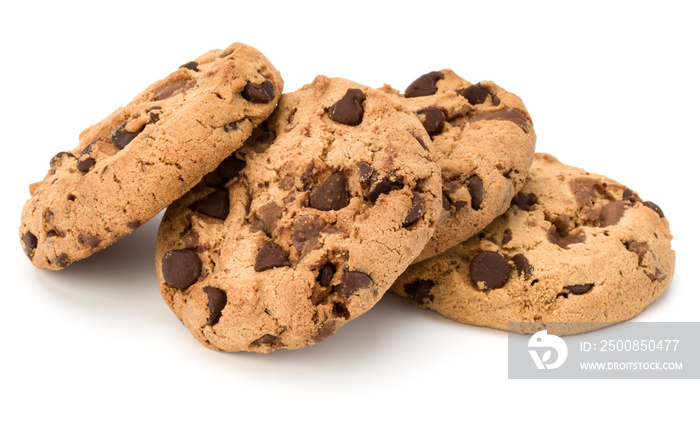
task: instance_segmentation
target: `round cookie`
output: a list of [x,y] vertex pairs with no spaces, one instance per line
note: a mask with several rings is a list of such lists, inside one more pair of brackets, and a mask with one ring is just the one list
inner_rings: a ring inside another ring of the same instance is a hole
[[392,291],[409,298],[418,306],[432,309],[450,318],[463,323],[509,329],[509,322],[528,323],[510,327],[512,331],[533,333],[543,329],[558,335],[583,332],[630,319],[638,314],[666,290],[673,277],[675,261],[668,221],[659,207],[651,202],[643,202],[635,192],[611,179],[562,164],[549,154],[536,154],[525,185],[506,213],[496,219],[478,235],[440,255],[409,267],[392,287]]
[[30,185],[31,197],[23,208],[19,232],[22,247],[29,258],[38,268],[59,270],[107,246],[134,230],[193,187],[225,158],[242,145],[253,129],[272,112],[282,92],[283,82],[278,72],[259,51],[237,42],[224,50],[213,50],[183,65],[175,72],[148,87],[126,106],[118,109],[101,122],[80,133],[79,144],[72,151],[59,153],[51,159],[50,169],[43,181]]
[[267,352],[280,348],[294,349],[317,343],[372,307],[430,239],[441,208],[439,166],[428,135],[413,114],[381,92],[343,79],[320,76],[296,92],[283,95],[277,109],[244,146],[194,189],[167,209],[157,237],[156,263],[162,297],[195,337],[207,347],[218,350]]
[[474,235],[507,209],[513,196],[520,190],[524,182],[534,154],[536,137],[530,117],[521,99],[489,81],[472,84],[448,69],[426,73],[409,85],[402,96],[386,84],[382,90],[396,96],[417,114],[432,139],[439,158],[443,182],[443,210],[434,235],[416,261],[420,261],[440,253]]

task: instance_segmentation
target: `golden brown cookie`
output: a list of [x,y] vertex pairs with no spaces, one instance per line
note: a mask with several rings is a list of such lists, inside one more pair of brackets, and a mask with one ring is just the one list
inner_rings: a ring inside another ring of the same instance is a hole
[[81,133],[78,146],[69,152],[61,152],[51,159],[50,169],[44,180],[30,186],[31,197],[24,206],[19,233],[23,250],[38,268],[57,270],[100,250],[137,228],[195,185],[224,159],[241,146],[252,130],[272,112],[282,92],[283,82],[278,72],[262,54],[253,48],[236,43],[223,50],[213,50],[183,65],[175,72],[148,87],[126,106],[118,109],[104,120]]
[[[496,219],[478,235],[438,256],[413,265],[392,286],[393,291],[409,298],[418,306],[432,309],[458,322],[508,329],[508,322],[535,322],[537,325],[524,326],[530,333],[545,329],[554,334],[572,334],[627,320],[637,315],[668,288],[674,273],[675,253],[672,249],[669,222],[656,204],[643,201],[635,192],[611,179],[562,164],[550,155],[537,153],[525,185],[506,213]],[[600,324],[586,326],[583,322],[595,322]],[[551,322],[571,322],[566,326]]]
[[522,188],[534,153],[536,138],[531,119],[521,99],[489,81],[472,84],[447,69],[425,74],[409,85],[402,96],[386,84],[382,90],[397,97],[416,113],[431,137],[439,157],[443,182],[443,210],[434,235],[416,261],[426,259],[442,252],[474,235],[507,209],[513,196]]
[[156,263],[161,292],[166,302],[196,338],[206,346],[217,350],[267,352],[281,348],[295,349],[319,342],[349,321],[368,311],[423,248],[432,234],[441,206],[439,169],[430,139],[414,115],[383,93],[347,80],[320,76],[299,90],[282,96],[278,108],[245,145],[199,185],[167,209],[158,233]]

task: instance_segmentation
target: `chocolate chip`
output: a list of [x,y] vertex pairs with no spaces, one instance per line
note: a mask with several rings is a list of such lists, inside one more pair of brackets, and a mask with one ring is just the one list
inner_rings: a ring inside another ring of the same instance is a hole
[[89,157],[82,160],[77,161],[76,166],[79,171],[84,173],[88,171],[93,167],[96,162],[94,158]]
[[160,117],[160,113],[153,111],[161,110],[161,107],[157,106],[154,106],[148,110],[149,120],[150,123],[156,123],[159,121]]
[[24,251],[26,255],[30,260],[33,258],[35,250],[38,245],[38,239],[34,234],[28,231],[22,235],[21,240],[24,245]]
[[344,208],[349,204],[349,198],[346,187],[346,179],[344,175],[340,174],[334,174],[327,179],[320,185],[313,190],[310,195],[310,206],[316,209],[325,211],[332,210],[338,210]]
[[161,265],[163,278],[166,284],[177,289],[184,290],[196,282],[200,274],[202,265],[201,261],[197,255],[193,250],[185,249],[168,251],[163,257],[161,261]]
[[332,313],[334,317],[338,318],[342,318],[347,320],[351,318],[350,312],[344,304],[340,302],[334,302],[332,308]]
[[563,288],[567,290],[572,294],[577,295],[581,295],[587,293],[593,288],[594,284],[578,284],[580,285],[574,285],[566,286]]
[[483,120],[499,120],[512,122],[522,129],[526,133],[530,131],[531,127],[531,123],[528,117],[520,110],[513,108],[505,108],[496,111],[484,112],[478,111],[472,114],[472,117],[468,120],[471,122],[475,122]]
[[254,103],[267,103],[273,100],[275,93],[274,86],[270,80],[267,80],[261,84],[249,83],[245,86],[242,92],[242,96],[246,99]]
[[465,88],[467,89],[458,90],[457,92],[468,100],[471,105],[483,104],[491,93],[488,88],[480,83],[478,83]]
[[301,253],[308,241],[315,237],[325,228],[326,224],[321,218],[317,216],[300,215],[295,217],[292,227],[292,241],[297,250]]
[[359,89],[352,88],[347,90],[346,94],[329,108],[328,111],[329,118],[339,123],[354,126],[360,124],[363,118],[364,111],[362,103],[365,99],[364,93]]
[[591,203],[598,198],[598,194],[596,194],[604,189],[603,185],[600,180],[588,177],[579,177],[569,181],[570,188],[579,205],[586,205]]
[[322,287],[326,287],[330,285],[331,282],[336,271],[336,267],[333,263],[327,262],[329,263],[324,264],[320,270],[316,280]]
[[81,172],[85,172],[89,171],[96,162],[94,158],[90,156],[93,146],[100,139],[98,138],[86,146],[80,153],[76,163],[76,168]]
[[667,277],[666,276],[660,269],[656,268],[654,273],[646,272],[645,273],[648,278],[652,281],[654,282],[665,279]]
[[366,197],[371,201],[375,202],[381,194],[387,194],[391,191],[394,184],[388,175],[380,180],[373,184],[373,185],[366,193]]
[[457,179],[458,180],[454,180],[447,182],[443,183],[443,188],[450,194],[448,195],[453,195],[459,191],[463,186],[463,184],[461,180]]
[[228,191],[220,189],[217,189],[203,198],[196,201],[192,204],[192,208],[196,211],[214,218],[225,220],[229,213],[230,204]]
[[414,135],[415,140],[416,139],[423,149],[427,151],[428,149],[428,148],[424,142],[420,137]]
[[199,244],[199,237],[198,233],[194,230],[190,229],[182,236],[181,240],[184,245],[187,249],[193,249],[193,250],[197,248]]
[[362,189],[366,192],[370,189],[373,182],[372,178],[375,173],[371,165],[364,161],[360,161],[357,165],[359,174],[359,182]]
[[568,215],[560,215],[553,223],[559,236],[563,238],[569,236],[569,229],[571,221]]
[[132,220],[134,221],[130,221],[127,223],[127,227],[133,230],[134,230],[140,227],[141,226],[141,222],[138,220]]
[[434,300],[434,297],[430,293],[431,288],[436,284],[431,280],[420,279],[404,285],[404,292],[416,305],[425,305]]
[[175,95],[180,93],[188,87],[189,81],[184,79],[180,79],[169,83],[158,89],[154,93],[154,99],[155,101],[167,99]]
[[483,183],[480,177],[476,175],[472,175],[467,182],[467,187],[471,197],[471,208],[478,211],[483,200],[484,191],[483,190]]
[[101,139],[99,138],[93,141],[89,144],[80,152],[78,160],[79,158],[83,156],[91,153],[93,146]]
[[625,206],[626,206],[624,201],[613,201],[604,206],[601,211],[601,227],[605,227],[617,224],[625,213]]
[[71,264],[73,262],[70,258],[66,253],[61,253],[54,259],[53,264],[57,266],[57,267],[64,268]]
[[504,245],[511,241],[513,236],[512,234],[512,230],[510,228],[506,228],[503,235],[501,244]]
[[642,264],[644,256],[648,252],[649,248],[647,244],[643,243],[635,242],[628,242],[630,243],[625,243],[625,247],[630,251],[636,254],[638,258],[638,266]]
[[380,179],[379,180],[379,175],[370,165],[363,161],[358,162],[359,176],[359,183],[365,194],[365,195],[370,201],[375,202],[381,194],[386,194],[395,189],[400,189],[404,187],[401,180],[393,175],[387,175]]
[[65,151],[60,151],[62,152],[59,152],[50,159],[50,166],[54,166],[64,158],[75,158],[75,154],[74,156],[73,153]]
[[75,159],[76,158],[72,153],[68,152],[62,151],[53,156],[50,160],[50,164],[51,174],[54,174],[57,167],[62,163],[63,159],[67,158],[71,158]]
[[336,324],[335,320],[331,319],[322,324],[322,325],[313,337],[313,341],[317,343],[327,338],[331,335],[336,332]]
[[259,272],[264,271],[269,269],[291,265],[289,261],[287,253],[278,245],[270,241],[266,241],[260,249],[257,255],[254,267],[255,272]]
[[444,74],[439,71],[434,71],[429,73],[428,73],[421,76],[410,84],[406,89],[404,95],[409,98],[433,95],[437,92],[437,88],[436,84],[438,80],[444,79]]
[[349,297],[354,292],[358,290],[370,287],[373,283],[373,282],[370,276],[360,271],[346,271],[341,280],[341,283],[337,291],[338,295],[344,298]]
[[127,146],[141,131],[135,132],[130,132],[125,129],[127,122],[124,122],[115,128],[111,133],[110,138],[112,142],[115,146],[121,150]]
[[516,206],[522,210],[530,212],[534,210],[538,200],[536,195],[532,193],[527,194],[520,192],[514,196],[511,202],[511,204]]
[[529,280],[532,272],[532,268],[529,262],[526,257],[522,254],[517,254],[510,258],[518,272],[518,276],[522,275],[525,280]]
[[661,218],[665,217],[663,212],[660,207],[656,204],[650,201],[647,201],[643,202],[643,206],[644,205],[651,209],[658,214]]
[[[298,178],[305,184],[312,182],[312,177],[314,174],[315,165],[314,162],[309,162],[306,166],[302,174]],[[294,186],[294,176],[287,176],[282,180],[286,179],[285,183],[289,184],[289,190]],[[279,182],[282,183],[282,181]]]
[[250,221],[250,228],[252,233],[259,232],[265,232],[264,227],[264,226],[261,221],[257,219],[254,219]]
[[442,205],[444,210],[449,211],[451,206],[451,202],[448,196],[444,193],[442,193]]
[[458,212],[460,211],[467,206],[467,203],[465,202],[459,202],[459,201],[455,203],[456,211]]
[[[449,205],[454,204],[457,211],[459,211],[468,205],[466,202],[458,200],[459,198],[458,192],[464,188],[464,183],[458,179],[443,183],[443,204],[445,209],[449,209]],[[445,205],[445,198],[448,202],[446,207]]]
[[419,193],[414,190],[412,193],[412,203],[411,208],[403,222],[403,226],[406,227],[411,225],[418,221],[422,217],[424,210],[424,202],[422,198]]
[[574,244],[581,243],[586,240],[586,236],[582,229],[578,231],[578,232],[564,236],[559,233],[555,224],[552,224],[547,235],[550,242],[559,246],[564,249],[568,249],[568,246]]
[[82,233],[78,235],[77,239],[79,243],[88,247],[92,248],[96,248],[101,243],[101,239],[98,238],[91,234],[82,234]]
[[626,188],[623,192],[623,200],[627,200],[633,203],[640,201],[641,201],[641,198],[632,190],[628,188]]
[[422,123],[427,132],[431,136],[433,136],[441,133],[442,131],[445,120],[445,117],[442,111],[438,108],[434,106],[429,106],[419,110],[417,113],[424,116]]
[[505,258],[500,253],[492,251],[481,251],[471,260],[469,268],[470,275],[473,282],[476,286],[480,288],[480,284],[488,289],[493,289],[503,287],[507,280],[510,273],[510,268]]
[[198,67],[198,63],[195,61],[190,61],[180,66],[179,68],[184,68],[195,71],[199,71]]
[[226,133],[238,130],[238,122],[234,121],[225,125],[224,126],[223,128]]
[[274,348],[278,348],[284,346],[280,341],[278,337],[274,335],[270,334],[266,334],[251,343],[256,346],[268,345]]
[[273,202],[271,202],[259,208],[256,214],[263,226],[264,233],[270,234],[275,227],[277,222],[281,216],[283,211],[283,208]]
[[215,170],[216,174],[221,178],[223,183],[227,182],[237,176],[240,172],[245,166],[246,162],[235,157],[232,155],[227,158],[223,160]]
[[70,201],[74,201],[76,200],[76,196],[72,194],[68,194],[67,196],[67,200]]
[[210,326],[218,323],[221,316],[221,313],[227,302],[227,297],[225,292],[221,289],[209,286],[203,287],[203,292],[208,296],[208,307],[210,315],[205,324]]

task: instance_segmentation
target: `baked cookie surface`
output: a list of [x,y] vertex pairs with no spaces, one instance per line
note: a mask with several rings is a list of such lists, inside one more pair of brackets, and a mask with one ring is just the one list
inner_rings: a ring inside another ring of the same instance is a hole
[[416,113],[432,139],[439,158],[443,181],[443,210],[434,235],[416,262],[436,255],[474,235],[507,209],[513,196],[521,189],[534,154],[536,138],[531,118],[520,98],[489,81],[473,84],[463,79],[450,70],[446,69],[425,74],[409,85],[402,96],[386,84],[382,90],[398,98]]
[[102,121],[80,133],[79,145],[71,151],[59,153],[51,159],[50,169],[43,181],[30,185],[31,197],[23,208],[19,232],[21,244],[26,254],[37,267],[57,270],[104,248],[137,228],[195,185],[225,158],[242,145],[253,129],[272,112],[282,92],[283,82],[278,72],[260,52],[245,45],[236,43],[223,50],[213,50],[183,65],[167,77],[151,85],[124,107],[118,109]]
[[199,185],[167,209],[157,237],[156,264],[162,297],[199,342],[216,350],[268,352],[280,348],[294,349],[317,343],[335,332],[339,327],[370,309],[430,239],[441,208],[439,166],[429,138],[416,116],[383,93],[349,81],[320,76],[296,92],[283,95],[273,115],[258,128],[246,145],[225,161]]
[[[535,322],[512,330],[525,329],[530,333],[545,329],[554,334],[572,334],[627,320],[637,315],[667,289],[674,273],[675,253],[671,248],[671,235],[668,221],[659,207],[651,202],[643,202],[637,193],[611,179],[562,164],[550,155],[537,153],[524,187],[506,213],[496,219],[478,235],[438,256],[410,266],[392,287],[392,291],[409,298],[418,306],[429,308],[462,323],[508,329],[508,322]],[[563,325],[555,322],[577,322]]]

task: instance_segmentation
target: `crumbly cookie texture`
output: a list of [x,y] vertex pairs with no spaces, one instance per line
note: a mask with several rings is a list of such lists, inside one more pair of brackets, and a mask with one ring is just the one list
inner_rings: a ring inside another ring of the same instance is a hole
[[416,261],[420,261],[438,254],[474,235],[507,209],[512,198],[522,187],[533,158],[536,139],[531,118],[520,98],[489,81],[472,84],[448,69],[426,73],[408,86],[403,95],[386,84],[382,89],[403,101],[419,118],[432,139],[439,158],[443,182],[443,210],[434,235]]
[[652,202],[642,200],[637,193],[611,179],[562,164],[549,154],[536,154],[525,185],[506,213],[496,219],[478,235],[440,255],[409,267],[392,287],[392,291],[409,298],[420,307],[429,308],[462,323],[508,329],[509,322],[530,322],[510,330],[530,333],[545,329],[554,334],[572,334],[627,320],[637,315],[668,288],[674,272],[675,259],[668,222],[660,208]]
[[246,145],[225,161],[199,185],[167,209],[157,237],[156,267],[163,298],[197,340],[215,350],[268,352],[280,348],[294,349],[320,342],[349,321],[368,311],[416,256],[431,237],[441,209],[439,166],[429,137],[413,113],[379,91],[343,79],[320,76],[296,92],[283,95],[273,115],[258,128]]
[[51,159],[50,169],[43,181],[30,185],[31,197],[23,208],[19,232],[21,244],[27,256],[38,268],[59,270],[107,246],[134,230],[194,186],[223,160],[242,145],[255,127],[271,114],[282,92],[283,82],[278,71],[259,51],[237,42],[224,50],[213,50],[183,65],[167,77],[153,84],[137,96],[126,106],[118,109],[104,120],[80,133],[79,145],[71,151],[59,153]]

